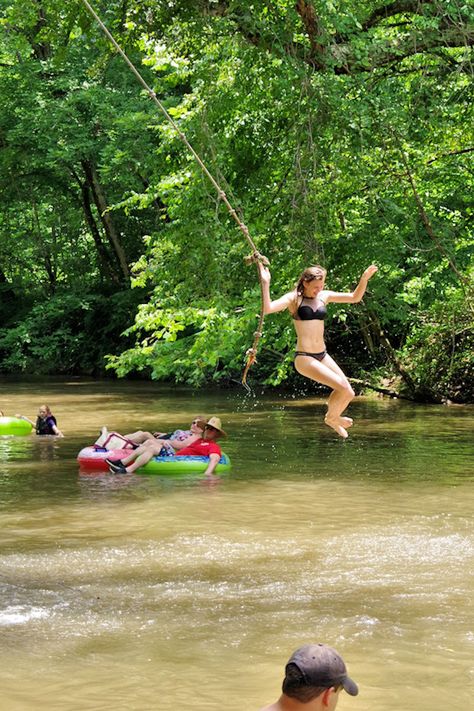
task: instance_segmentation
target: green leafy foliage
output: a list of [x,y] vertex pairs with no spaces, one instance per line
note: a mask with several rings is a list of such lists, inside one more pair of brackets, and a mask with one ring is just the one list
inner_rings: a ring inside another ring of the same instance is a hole
[[133,314],[139,294],[127,291],[117,293],[111,296],[89,295],[82,297],[75,295],[54,296],[32,306],[23,318],[9,328],[0,330],[0,371],[6,373],[61,374],[104,374],[104,355],[112,350],[119,351],[126,347],[128,340],[120,335],[124,325]]
[[417,314],[417,319],[410,331],[402,352],[415,375],[419,384],[437,394],[440,399],[446,399],[461,403],[472,402],[474,398],[474,334],[472,310],[466,305],[465,294],[461,289],[449,288],[444,291],[445,297],[444,301],[434,301],[430,308]]
[[[98,2],[96,8],[216,178],[272,265],[272,292],[275,296],[290,290],[306,264],[322,263],[328,268],[328,288],[350,291],[367,265],[375,261],[380,267],[363,305],[331,308],[327,345],[348,374],[368,379],[370,371],[383,378],[401,372],[412,395],[461,401],[472,398],[471,348],[473,243],[473,131],[472,58],[474,10],[459,0],[406,3],[344,0],[322,3],[306,1],[176,0],[170,3]],[[175,130],[144,93],[120,57],[115,54],[81,3],[71,5],[52,0],[37,4],[11,3],[0,14],[4,35],[0,48],[0,285],[5,291],[2,369],[35,368],[38,362],[60,361],[75,372],[97,367],[107,339],[95,351],[79,331],[89,332],[81,310],[95,313],[105,294],[132,287],[130,304],[142,300],[133,317],[129,309],[119,309],[118,329],[125,332],[126,350],[110,349],[106,366],[121,377],[134,373],[197,385],[238,380],[255,330],[260,304],[255,269],[243,265],[248,246]],[[294,331],[286,315],[268,316],[253,377],[273,387],[293,380]],[[49,342],[42,341],[34,323],[48,324]]]

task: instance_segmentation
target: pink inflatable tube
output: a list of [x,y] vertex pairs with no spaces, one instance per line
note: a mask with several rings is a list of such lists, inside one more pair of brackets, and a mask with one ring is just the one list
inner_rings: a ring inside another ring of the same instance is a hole
[[85,468],[106,471],[108,470],[108,465],[105,460],[107,458],[114,460],[123,458],[129,454],[131,450],[123,449],[108,450],[100,449],[96,449],[92,446],[89,446],[82,449],[77,456],[77,460],[81,466]]

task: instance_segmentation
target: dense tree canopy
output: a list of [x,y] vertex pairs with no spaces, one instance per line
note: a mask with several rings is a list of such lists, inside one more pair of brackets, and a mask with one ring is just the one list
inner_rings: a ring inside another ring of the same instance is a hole
[[[411,398],[474,400],[473,311],[473,78],[474,8],[462,0],[370,1],[239,0],[125,0],[94,3],[99,14],[216,178],[246,223],[259,250],[271,259],[274,294],[290,290],[303,266],[317,262],[327,266],[329,288],[350,290],[368,263],[378,263],[380,271],[362,305],[333,307],[328,332],[330,349],[352,376],[405,391]],[[198,384],[238,379],[257,323],[259,292],[255,270],[243,263],[248,247],[215,191],[178,136],[107,41],[82,1],[20,0],[1,3],[0,88],[0,281],[3,327],[0,333],[0,367],[5,371],[100,372],[105,360],[118,375],[137,374]],[[273,386],[292,380],[293,331],[287,316],[267,317],[253,378]]]

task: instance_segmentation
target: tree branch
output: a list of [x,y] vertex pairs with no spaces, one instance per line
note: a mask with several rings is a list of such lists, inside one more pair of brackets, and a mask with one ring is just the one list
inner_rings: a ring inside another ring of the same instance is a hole
[[319,67],[323,69],[325,65],[325,61],[326,43],[322,24],[318,16],[312,3],[305,0],[297,0],[295,8],[302,21],[310,42],[311,51],[310,55],[315,67]]
[[440,254],[447,260],[451,269],[457,276],[462,286],[466,285],[467,280],[459,270],[456,265],[453,257],[447,251],[438,238],[435,232],[428,215],[425,209],[419,193],[417,187],[414,177],[409,165],[407,156],[399,142],[398,137],[395,137],[399,146],[399,150],[406,173],[406,177],[411,187],[421,220],[425,228],[426,232],[435,245]]
[[434,162],[442,159],[443,158],[451,156],[465,154],[474,151],[474,147],[468,147],[470,148],[459,149],[461,150],[456,150],[441,154],[438,156],[427,161],[427,165],[434,163]]
[[[217,3],[201,2],[199,11],[210,16],[228,17],[233,22],[236,29],[249,43],[268,53],[282,52],[288,56],[308,65],[316,72],[333,72],[339,75],[355,74],[398,63],[417,54],[431,53],[438,49],[455,48],[469,48],[474,46],[474,28],[460,17],[456,22],[442,13],[442,9],[432,0],[396,0],[374,10],[358,30],[355,26],[352,33],[331,35],[327,33],[313,3],[308,0],[296,0],[295,8],[310,43],[310,49],[302,43],[292,41],[288,36],[281,43],[275,43],[274,34],[263,32],[257,22],[253,23],[249,12],[241,13],[227,2],[223,0]],[[433,30],[413,28],[400,35],[387,37],[384,42],[379,38],[372,43],[368,31],[379,23],[391,17],[406,15],[408,27],[410,16],[421,16],[427,13],[429,8],[431,19],[438,19],[439,27]],[[361,58],[357,52],[356,42],[363,39],[367,49],[367,55]]]
[[410,14],[423,14],[422,5],[434,5],[433,0],[395,0],[395,2],[390,3],[374,10],[370,16],[362,24],[363,31],[366,31],[380,22],[396,15],[409,13]]
[[348,380],[352,383],[359,385],[365,388],[368,388],[380,393],[388,396],[392,398],[408,400],[413,402],[414,398],[407,395],[402,394],[396,391],[386,388],[374,385],[369,382],[356,378],[349,377]]

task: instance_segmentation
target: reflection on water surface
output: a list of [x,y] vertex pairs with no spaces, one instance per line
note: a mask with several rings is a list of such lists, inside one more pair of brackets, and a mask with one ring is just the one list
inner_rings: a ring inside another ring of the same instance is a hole
[[[362,691],[358,699],[342,698],[339,708],[398,711],[402,705],[428,711],[439,709],[446,693],[456,706],[469,708],[474,686],[474,622],[471,602],[474,592],[473,476],[472,453],[473,408],[428,407],[381,400],[359,400],[350,408],[356,422],[348,442],[339,441],[320,421],[325,408],[322,399],[281,397],[243,398],[234,393],[194,393],[131,383],[75,383],[2,387],[3,410],[33,414],[40,402],[49,401],[67,438],[40,442],[38,438],[0,438],[0,497],[2,510],[0,596],[0,635],[2,691],[8,710],[67,709],[213,709],[255,709],[278,696],[284,662],[295,647],[318,638],[339,648]],[[81,447],[93,441],[102,423],[121,431],[183,425],[200,411],[219,415],[231,436],[224,446],[235,464],[231,473],[210,483],[199,477],[122,477],[79,472],[75,457]]]

